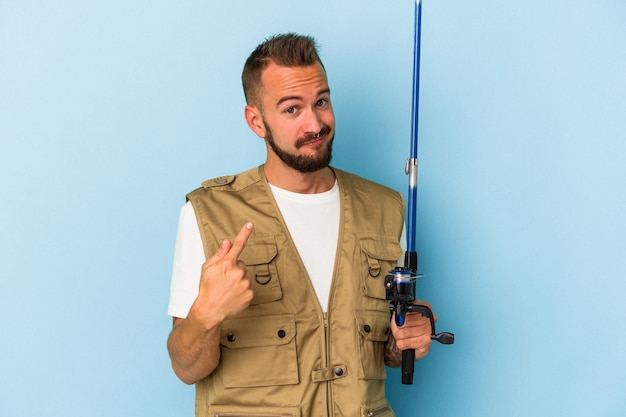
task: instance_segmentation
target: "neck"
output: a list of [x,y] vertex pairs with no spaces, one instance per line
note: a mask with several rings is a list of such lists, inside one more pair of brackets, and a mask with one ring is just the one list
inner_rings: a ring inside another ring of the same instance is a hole
[[301,172],[288,167],[282,167],[282,169],[277,169],[266,163],[264,166],[264,171],[267,181],[271,184],[275,186],[292,192],[304,194],[313,194],[325,192],[331,189],[335,182],[335,175],[331,168],[327,167],[314,172],[306,173]]

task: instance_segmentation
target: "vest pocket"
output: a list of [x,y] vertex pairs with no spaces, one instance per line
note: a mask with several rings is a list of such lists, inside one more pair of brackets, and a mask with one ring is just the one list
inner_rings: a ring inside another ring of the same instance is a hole
[[213,417],[301,417],[301,411],[299,407],[268,407],[220,405],[210,405],[208,416]]
[[221,353],[220,364],[217,369],[216,377],[221,379],[226,388],[243,387],[254,387],[295,384],[299,382],[297,365],[296,342],[296,329],[295,318],[293,314],[274,315],[230,318],[222,323],[220,343],[221,347]]
[[360,236],[359,241],[361,252],[361,269],[362,289],[364,294],[369,297],[380,299],[386,299],[386,290],[384,286],[384,278],[389,272],[397,266],[402,250],[397,239],[390,236],[369,234]]
[[251,237],[239,258],[245,263],[248,270],[251,274],[251,282],[254,295],[251,305],[261,304],[279,300],[282,298],[282,290],[277,269],[275,263],[275,259],[278,253],[276,241],[274,235],[260,235]]
[[390,315],[388,312],[375,311],[356,311],[355,315],[357,327],[357,342],[360,366],[358,374],[359,378],[364,379],[376,379],[383,380],[386,376],[386,372],[384,362],[384,353],[385,345],[391,332]]

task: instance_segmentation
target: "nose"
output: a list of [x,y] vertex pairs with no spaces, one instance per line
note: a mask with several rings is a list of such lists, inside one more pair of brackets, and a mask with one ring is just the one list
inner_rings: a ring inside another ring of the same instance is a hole
[[303,128],[305,134],[315,134],[319,133],[322,129],[324,125],[321,119],[321,116],[316,109],[311,109],[310,111],[306,112],[305,117]]

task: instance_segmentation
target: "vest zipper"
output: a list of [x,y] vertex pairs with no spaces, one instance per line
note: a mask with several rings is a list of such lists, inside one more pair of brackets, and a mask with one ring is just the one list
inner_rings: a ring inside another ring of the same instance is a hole
[[[330,353],[330,327],[328,321],[328,312],[323,312],[324,326],[325,341],[326,359],[326,364],[325,364],[327,368],[331,366]],[[330,417],[332,416],[332,396],[331,381],[326,381],[327,398],[326,402],[327,406],[327,415]]]
[[[331,335],[332,331],[329,322],[329,316],[334,306],[333,302],[338,270],[341,257],[341,250],[343,246],[344,240],[345,214],[345,204],[343,194],[343,185],[336,173],[335,176],[338,182],[340,191],[340,217],[336,251],[330,290],[327,305],[327,312],[324,313],[324,321],[326,337],[326,367],[332,366],[332,361],[331,354],[332,350],[331,343]],[[329,417],[334,417],[334,402],[333,391],[331,386],[332,380],[327,382],[327,405]]]

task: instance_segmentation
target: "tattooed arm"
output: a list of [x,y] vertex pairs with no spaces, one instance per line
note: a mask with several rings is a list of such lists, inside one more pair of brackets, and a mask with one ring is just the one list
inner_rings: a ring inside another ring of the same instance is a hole
[[397,348],[396,341],[395,337],[391,334],[385,346],[384,355],[384,362],[386,366],[393,367],[400,367],[402,362],[402,352]]

